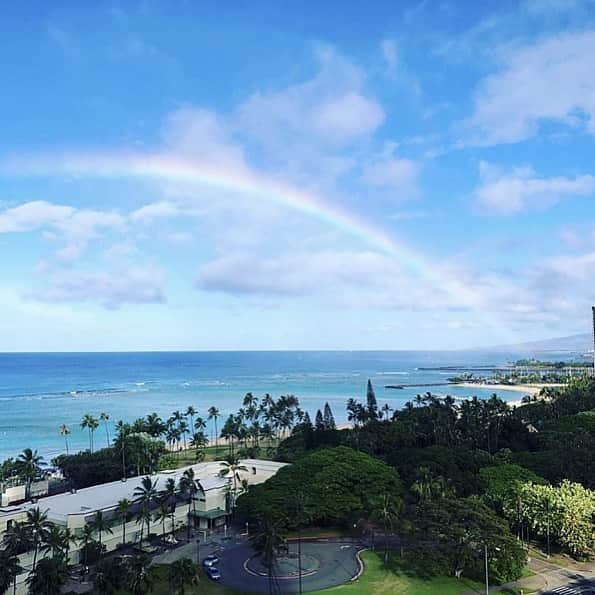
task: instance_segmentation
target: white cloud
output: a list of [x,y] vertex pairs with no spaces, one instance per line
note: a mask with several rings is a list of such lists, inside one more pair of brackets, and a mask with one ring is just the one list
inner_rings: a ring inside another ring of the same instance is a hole
[[506,172],[483,161],[480,165],[480,183],[474,194],[477,205],[485,212],[491,214],[508,215],[534,208],[544,208],[552,205],[562,199],[573,196],[590,196],[595,190],[595,178],[590,175],[582,175],[571,178],[561,176],[551,177],[539,177],[531,167],[518,167]]
[[391,77],[395,76],[397,72],[399,64],[399,57],[397,43],[391,39],[384,39],[381,44],[381,50],[386,66],[386,74]]
[[98,301],[108,308],[117,308],[125,304],[141,304],[162,303],[166,300],[163,286],[164,280],[162,270],[141,268],[136,267],[122,270],[93,272],[69,271],[62,271],[53,275],[48,281],[48,286],[30,296],[41,301],[56,302],[73,302]]
[[45,201],[33,201],[7,209],[0,214],[0,233],[6,233],[27,232],[54,225],[71,217],[75,210],[73,207],[53,204]]
[[205,109],[189,107],[185,107],[171,112],[165,119],[162,129],[162,136],[165,150],[170,153],[210,164],[220,170],[228,169],[243,170],[247,168],[246,161],[243,149],[233,138],[229,123],[213,112]]
[[376,252],[347,250],[311,250],[287,250],[274,257],[251,253],[235,256],[225,256],[204,265],[199,272],[197,284],[200,289],[221,292],[237,296],[253,296],[263,298],[290,299],[296,297],[306,297],[333,307],[352,308],[423,310],[434,308],[452,308],[453,296],[441,288],[432,286],[424,280],[401,268],[396,259]]
[[378,103],[356,92],[348,92],[339,97],[330,99],[315,108],[312,114],[312,121],[315,128],[323,137],[342,144],[366,135],[377,129],[384,120],[385,116],[384,111]]
[[180,214],[180,208],[175,204],[168,201],[160,201],[144,205],[130,214],[130,219],[134,222],[151,223],[156,220],[175,217]]
[[268,148],[295,148],[305,141],[311,148],[321,143],[333,146],[349,144],[373,133],[384,121],[384,109],[365,89],[366,74],[331,48],[319,47],[316,53],[318,72],[314,77],[304,82],[288,86],[281,90],[255,93],[239,107],[237,125],[243,133]]
[[371,158],[363,164],[362,171],[362,177],[365,182],[370,185],[400,191],[409,195],[417,193],[416,183],[419,171],[419,165],[415,162],[411,160],[397,157],[393,154],[396,148],[394,144],[389,143],[383,152]]
[[530,45],[501,52],[501,70],[482,80],[474,96],[474,113],[465,123],[469,133],[463,144],[484,146],[522,141],[538,132],[540,124],[550,122],[580,129],[584,128],[591,133],[595,133],[595,78],[593,74],[593,57],[595,53],[595,30],[576,33],[567,33],[550,36]]
[[70,261],[80,257],[85,250],[89,242],[101,236],[109,230],[122,229],[125,223],[124,219],[119,213],[111,211],[99,211],[88,209],[80,209],[70,206],[51,203],[44,201],[32,201],[7,209],[0,213],[0,233],[22,233],[38,231],[42,231],[45,238],[63,243],[63,247],[56,252],[55,256],[61,260]]

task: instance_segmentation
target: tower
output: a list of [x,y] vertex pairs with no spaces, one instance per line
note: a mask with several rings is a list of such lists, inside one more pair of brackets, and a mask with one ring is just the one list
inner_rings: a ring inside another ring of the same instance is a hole
[[595,306],[592,306],[593,329],[593,369],[592,374],[594,378],[595,376]]

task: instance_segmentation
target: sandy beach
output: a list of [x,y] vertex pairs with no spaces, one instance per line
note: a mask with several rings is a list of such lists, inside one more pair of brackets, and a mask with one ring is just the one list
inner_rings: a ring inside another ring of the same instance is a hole
[[519,392],[525,395],[530,395],[532,396],[538,394],[542,389],[547,387],[552,388],[559,388],[565,386],[564,384],[520,384],[516,385],[500,384],[475,383],[471,382],[463,382],[461,383],[454,383],[455,386],[474,388],[479,387],[492,389],[496,392],[504,390],[504,391]]

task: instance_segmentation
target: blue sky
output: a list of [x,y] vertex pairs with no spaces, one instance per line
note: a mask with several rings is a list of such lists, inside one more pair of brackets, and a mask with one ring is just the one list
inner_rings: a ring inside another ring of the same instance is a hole
[[422,2],[233,2],[53,2],[4,7],[0,27],[0,265],[0,350],[273,349],[440,349],[499,344],[586,331],[595,294],[595,80],[591,74],[595,47],[595,3],[585,0],[526,0],[522,2]]

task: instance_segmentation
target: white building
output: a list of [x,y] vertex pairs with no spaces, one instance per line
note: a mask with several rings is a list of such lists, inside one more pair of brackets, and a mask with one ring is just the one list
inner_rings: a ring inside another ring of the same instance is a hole
[[[4,533],[12,523],[24,521],[28,509],[37,508],[46,513],[50,522],[70,529],[75,536],[80,536],[85,525],[92,522],[97,512],[101,510],[113,533],[105,532],[101,536],[107,551],[112,551],[123,543],[123,523],[116,510],[119,500],[126,499],[134,503],[136,490],[141,484],[143,477],[134,477],[127,480],[103,484],[63,494],[41,498],[36,502],[10,507],[0,508],[0,543]],[[202,485],[205,493],[197,493],[194,502],[189,503],[188,499],[177,502],[174,519],[176,529],[186,524],[190,517],[194,526],[208,532],[223,526],[229,513],[230,494],[233,490],[233,478],[220,476],[223,465],[218,462],[206,462],[170,471],[163,471],[150,476],[158,491],[164,491],[167,480],[172,479],[178,484],[186,469],[192,467],[195,477]],[[236,483],[239,490],[242,483],[255,484],[264,482],[286,464],[265,460],[247,459],[239,462],[247,470],[238,472]],[[125,525],[126,543],[139,542],[141,535],[141,524],[135,519],[134,509]],[[20,556],[21,564],[27,571],[18,578],[19,592],[25,592],[24,582],[32,565],[32,551]],[[80,561],[81,545],[75,542],[70,549],[70,562],[75,563]],[[162,522],[151,519],[150,533],[161,534],[163,530]],[[172,532],[172,522],[168,518],[165,523],[165,532]],[[146,536],[146,524],[143,531]]]

